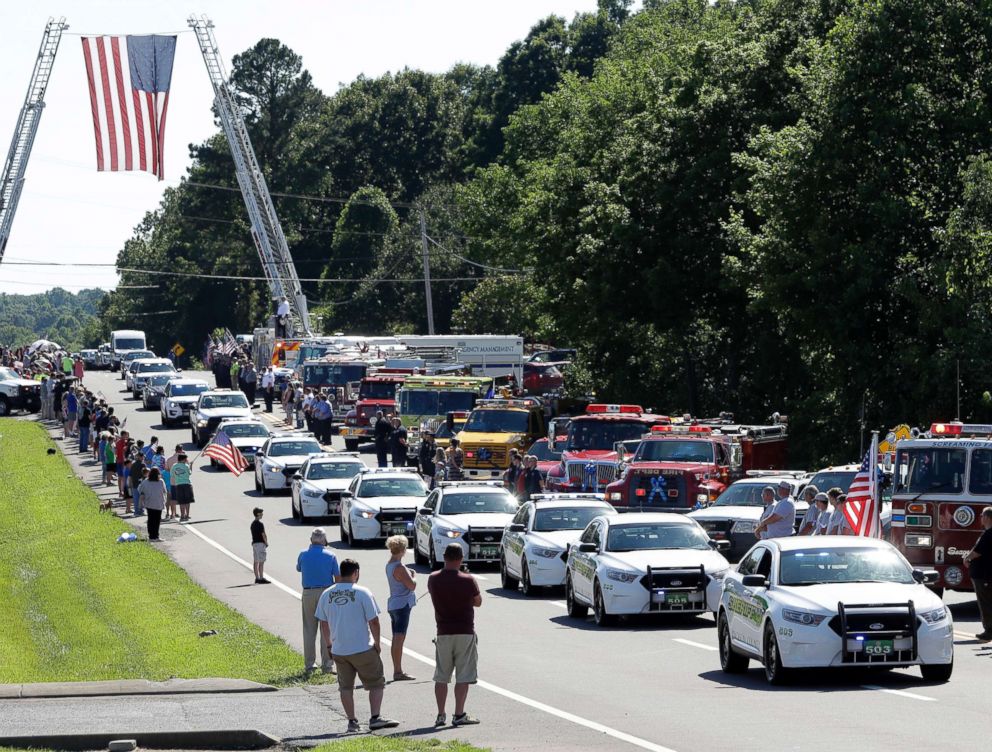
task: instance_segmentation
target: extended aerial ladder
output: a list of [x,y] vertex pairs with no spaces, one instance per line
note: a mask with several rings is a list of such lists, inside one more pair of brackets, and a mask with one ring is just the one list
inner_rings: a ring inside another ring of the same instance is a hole
[[18,118],[12,142],[0,178],[0,260],[2,260],[23,186],[26,169],[44,107],[44,98],[63,31],[69,27],[63,16],[60,20],[49,19],[45,29],[25,100]]
[[205,16],[198,17],[190,15],[188,23],[195,33],[215,95],[215,103],[235,164],[237,178],[251,222],[252,234],[273,299],[286,297],[290,305],[293,329],[297,335],[312,335],[306,298],[302,290],[290,252],[262,172],[259,166],[233,90],[230,85],[213,33],[213,23]]

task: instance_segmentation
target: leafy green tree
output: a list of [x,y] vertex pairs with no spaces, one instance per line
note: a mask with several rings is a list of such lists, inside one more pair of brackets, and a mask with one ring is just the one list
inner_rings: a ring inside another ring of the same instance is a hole
[[491,276],[482,280],[473,288],[462,295],[458,306],[452,314],[452,328],[462,332],[518,334],[532,341],[546,341],[551,338],[553,329],[553,318],[545,302],[543,290],[526,275],[509,276]]

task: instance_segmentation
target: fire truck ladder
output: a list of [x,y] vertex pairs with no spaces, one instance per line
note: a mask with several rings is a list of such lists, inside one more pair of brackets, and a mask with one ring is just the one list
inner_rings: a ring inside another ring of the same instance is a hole
[[252,234],[273,298],[286,297],[290,305],[294,331],[298,334],[312,335],[307,305],[290,252],[262,172],[259,166],[233,90],[229,83],[213,32],[214,24],[205,16],[198,17],[190,15],[188,23],[196,35],[215,94],[215,103],[235,164],[237,178],[252,226]]
[[3,256],[9,237],[11,227],[23,186],[25,172],[45,104],[44,97],[62,34],[68,25],[63,17],[56,21],[50,17],[46,25],[38,55],[30,81],[26,98],[18,118],[14,134],[0,180],[0,261]]

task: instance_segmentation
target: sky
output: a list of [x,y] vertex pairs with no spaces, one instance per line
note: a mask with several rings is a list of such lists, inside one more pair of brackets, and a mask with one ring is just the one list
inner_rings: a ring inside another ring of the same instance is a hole
[[[535,21],[552,13],[571,19],[575,13],[595,10],[596,0],[285,0],[202,0],[193,8],[159,0],[63,0],[49,3],[0,2],[0,27],[5,31],[0,52],[0,147],[6,155],[48,17],[65,15],[69,28],[63,35],[45,98],[46,104],[26,172],[25,183],[0,271],[0,293],[34,294],[57,286],[74,292],[89,287],[113,288],[118,278],[112,267],[90,268],[22,265],[15,262],[111,263],[145,213],[157,207],[165,187],[177,185],[189,164],[188,145],[202,141],[215,132],[211,111],[212,91],[200,51],[185,21],[191,13],[206,14],[214,23],[217,43],[229,71],[232,57],[252,46],[262,37],[275,37],[301,55],[317,87],[329,95],[361,74],[372,77],[407,67],[442,73],[458,62],[494,65],[512,41],[523,38]],[[166,33],[179,31],[165,137],[165,181],[143,172],[97,172],[94,137],[80,35]]]

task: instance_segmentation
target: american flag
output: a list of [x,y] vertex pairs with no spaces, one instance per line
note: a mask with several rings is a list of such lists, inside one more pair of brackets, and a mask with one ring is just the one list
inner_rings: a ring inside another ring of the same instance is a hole
[[231,473],[238,477],[249,465],[243,456],[224,431],[218,431],[211,442],[204,450],[205,455],[225,465]]
[[164,179],[164,134],[177,36],[151,35],[129,36],[82,36],[82,43],[95,136],[98,171],[148,171]]
[[877,478],[878,434],[874,433],[870,447],[847,493],[847,500],[844,506],[844,515],[854,534],[858,536],[881,538],[880,505]]
[[238,350],[238,342],[231,333],[229,329],[225,329],[224,338],[220,346],[220,351],[226,355],[231,356]]

